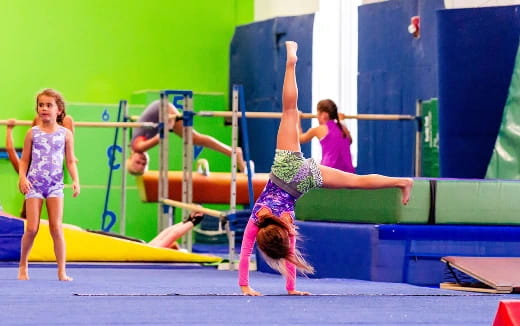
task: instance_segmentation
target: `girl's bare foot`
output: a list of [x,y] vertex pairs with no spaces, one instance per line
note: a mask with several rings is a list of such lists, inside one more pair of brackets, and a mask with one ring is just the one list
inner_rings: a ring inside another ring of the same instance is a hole
[[411,190],[413,186],[413,179],[409,178],[406,178],[402,180],[404,180],[404,184],[401,188],[402,199],[402,203],[405,205],[407,204],[410,198],[411,192]]
[[20,266],[18,273],[18,280],[29,280],[28,272],[27,267]]
[[68,276],[68,275],[65,274],[67,273],[58,273],[58,277],[59,281],[72,281],[73,279],[73,278]]
[[248,286],[240,286],[241,290],[243,295],[250,296],[259,296],[263,295],[261,293],[254,290]]
[[288,291],[288,294],[290,295],[294,295],[307,296],[312,294],[309,292],[294,290],[290,291]]
[[297,43],[293,41],[286,41],[286,45],[287,59],[287,63],[288,65],[292,65],[296,64],[297,60],[297,55],[296,55],[298,47]]

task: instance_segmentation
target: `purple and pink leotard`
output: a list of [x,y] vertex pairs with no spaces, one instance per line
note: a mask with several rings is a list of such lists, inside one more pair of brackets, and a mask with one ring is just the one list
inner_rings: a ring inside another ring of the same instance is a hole
[[[321,187],[323,183],[321,173],[317,164],[313,159],[304,159],[301,152],[293,152],[285,150],[276,150],[274,162],[271,169],[270,178],[263,191],[255,203],[249,220],[244,232],[240,256],[239,269],[239,286],[247,286],[249,283],[249,262],[259,229],[258,224],[258,214],[262,209],[267,209],[278,217],[288,214],[294,223],[294,210],[296,199],[311,189]],[[295,289],[296,268],[292,263],[287,262],[286,265],[288,275],[286,279],[286,287],[287,291],[291,291]],[[293,254],[295,250],[296,237],[290,236],[291,250]]]

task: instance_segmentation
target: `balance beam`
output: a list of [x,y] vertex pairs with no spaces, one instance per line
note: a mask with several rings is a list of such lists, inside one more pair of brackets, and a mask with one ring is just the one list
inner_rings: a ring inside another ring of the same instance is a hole
[[[229,204],[230,200],[231,173],[221,172],[212,172],[208,177],[198,173],[193,173],[192,177],[193,185],[193,203],[219,204]],[[158,202],[158,185],[159,171],[147,171],[141,176],[137,177],[136,181],[142,202]],[[182,193],[182,171],[169,171],[168,176],[168,186],[169,199],[181,201]],[[236,204],[249,204],[247,175],[241,173],[237,173]],[[252,179],[254,194],[254,199],[256,200],[265,186],[270,175],[266,173],[255,173]]]

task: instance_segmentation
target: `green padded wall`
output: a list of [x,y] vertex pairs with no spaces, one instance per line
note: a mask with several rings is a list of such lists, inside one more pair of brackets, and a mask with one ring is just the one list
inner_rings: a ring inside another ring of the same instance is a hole
[[520,126],[520,93],[520,46],[517,51],[516,59],[504,111],[500,128],[489,164],[487,170],[485,179],[499,179],[520,180],[520,139],[518,136],[518,130]]
[[[217,1],[202,0],[182,1],[161,0],[139,1],[114,0],[110,1],[96,0],[84,1],[54,0],[51,7],[48,2],[34,1],[28,2],[8,1],[2,3],[0,26],[2,33],[0,69],[0,94],[3,105],[0,111],[0,119],[16,118],[20,120],[31,120],[34,116],[34,96],[42,88],[51,87],[61,91],[67,102],[100,103],[116,103],[121,99],[128,99],[135,91],[145,89],[191,89],[197,92],[215,92],[227,95],[229,75],[229,45],[236,25],[252,22],[254,17],[254,0],[223,0]],[[17,214],[21,208],[22,197],[17,188],[17,177],[7,160],[0,160],[0,177],[3,185],[0,189],[0,203],[7,212]],[[14,132],[16,146],[21,146],[27,127],[17,127]],[[0,141],[5,142],[5,128],[0,125]],[[82,178],[88,169],[80,162],[80,171]],[[215,164],[212,168],[217,169],[221,165]],[[228,96],[224,96],[223,101],[227,103]],[[42,25],[42,14],[46,16]],[[91,134],[98,131],[91,129]]]
[[439,180],[437,184],[436,207],[436,220],[438,224],[520,224],[520,202],[519,198],[520,194],[520,182],[508,181],[452,180]]
[[[65,197],[64,222],[77,225],[88,229],[101,230],[109,172],[109,158],[107,154],[109,147],[113,145],[116,129],[110,128],[75,128],[75,152],[79,160],[78,165],[81,187],[81,194],[77,198]],[[157,233],[157,204],[141,204],[135,182],[135,178],[128,176],[127,181],[127,200],[126,235],[147,240],[153,238]],[[94,121],[98,122],[107,121],[117,122],[118,104],[68,103],[68,112],[77,121]],[[116,222],[110,231],[118,233],[120,228],[121,168],[113,171],[108,209],[116,214]],[[129,105],[129,115],[140,114],[145,106],[139,105]],[[114,164],[124,165],[121,154],[117,151]],[[121,147],[122,137],[122,129],[118,136],[117,144]],[[158,157],[158,154],[151,153],[151,157]],[[106,220],[106,226],[110,220]],[[172,159],[174,155],[170,155]]]
[[361,190],[341,189],[314,189],[297,200],[296,207],[296,219],[301,220],[366,223],[427,223],[429,214],[430,194],[429,180],[416,179],[408,205],[402,205],[400,201],[401,195],[398,189]]

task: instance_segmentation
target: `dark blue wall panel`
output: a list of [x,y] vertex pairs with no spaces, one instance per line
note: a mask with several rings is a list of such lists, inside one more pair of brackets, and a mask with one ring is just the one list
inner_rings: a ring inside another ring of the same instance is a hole
[[484,178],[499,129],[513,69],[520,31],[520,6],[478,8],[438,11],[439,87],[440,164],[442,177],[473,178]]
[[8,217],[0,215],[0,261],[17,261],[20,259],[21,241],[24,231],[24,223],[22,220]]
[[[437,97],[437,34],[435,11],[444,7],[442,0],[394,0],[359,6],[358,113],[406,114],[415,115],[417,101]],[[357,170],[359,174],[374,173],[396,176],[412,176],[414,172],[415,139],[416,123],[412,121],[359,121],[359,129],[358,166]],[[411,16],[421,16],[421,38],[414,38],[407,30]]]
[[[308,15],[289,17],[281,17],[237,27],[231,43],[230,76],[230,89],[233,84],[240,84],[244,85],[247,111],[260,112],[281,112],[281,98],[286,55],[285,50],[285,41],[293,40],[299,43],[297,71],[297,79],[299,91],[299,99],[298,104],[301,111],[306,112],[311,112],[312,98],[312,42],[314,15]],[[249,143],[252,157],[257,172],[269,172],[275,149],[277,131],[279,123],[279,119],[248,119]],[[310,144],[306,144],[301,147],[306,156],[310,156]],[[303,128],[310,127],[310,120],[303,123]]]

